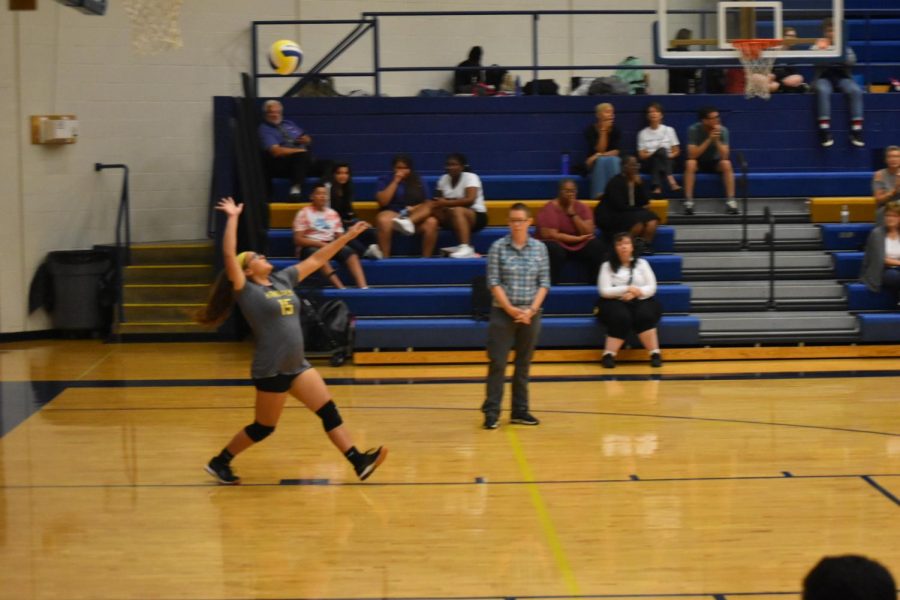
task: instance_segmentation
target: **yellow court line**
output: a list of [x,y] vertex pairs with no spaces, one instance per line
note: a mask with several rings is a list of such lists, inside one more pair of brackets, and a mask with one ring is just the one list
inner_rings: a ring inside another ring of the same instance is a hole
[[525,455],[518,437],[513,427],[504,428],[511,446],[523,480],[527,482],[527,487],[531,501],[537,513],[541,527],[549,545],[554,558],[561,573],[569,594],[575,596],[581,595],[574,573],[568,560],[539,489],[535,482],[536,480]]

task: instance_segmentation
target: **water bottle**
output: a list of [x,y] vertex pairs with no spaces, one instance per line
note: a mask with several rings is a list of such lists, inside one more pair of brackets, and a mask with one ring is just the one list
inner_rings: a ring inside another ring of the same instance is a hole
[[570,154],[567,152],[563,152],[561,155],[561,175],[570,175]]
[[515,94],[516,96],[520,96],[522,95],[521,82],[520,76],[516,76],[515,81]]
[[849,223],[849,218],[850,216],[848,206],[846,204],[842,206],[840,213],[840,220],[843,224]]

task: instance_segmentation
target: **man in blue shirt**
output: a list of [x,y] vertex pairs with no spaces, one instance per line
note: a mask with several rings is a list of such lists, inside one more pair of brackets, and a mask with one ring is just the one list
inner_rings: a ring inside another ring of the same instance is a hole
[[283,119],[283,106],[278,100],[267,100],[263,106],[264,121],[260,125],[258,131],[264,158],[264,166],[268,177],[279,177],[288,178],[291,183],[290,193],[292,200],[299,201],[303,196],[302,188],[308,175],[324,176],[330,165],[330,161],[316,160],[309,149],[313,139],[292,121]]
[[540,421],[529,413],[528,381],[531,360],[541,327],[541,306],[550,288],[549,256],[545,245],[528,235],[532,221],[527,205],[516,203],[509,210],[510,234],[494,242],[489,249],[486,281],[493,298],[488,331],[487,351],[490,362],[486,388],[486,398],[482,406],[485,429],[496,429],[499,425],[499,419],[508,354],[511,348],[515,348],[515,367],[512,385],[512,408],[511,423],[536,426]]

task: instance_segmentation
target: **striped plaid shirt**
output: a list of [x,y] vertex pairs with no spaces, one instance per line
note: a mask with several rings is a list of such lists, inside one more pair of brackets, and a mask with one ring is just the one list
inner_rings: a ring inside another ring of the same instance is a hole
[[487,274],[487,284],[489,289],[499,285],[503,288],[511,304],[518,306],[529,306],[540,287],[550,288],[549,256],[545,244],[529,236],[525,246],[520,250],[513,246],[511,236],[507,235],[492,244],[488,253]]

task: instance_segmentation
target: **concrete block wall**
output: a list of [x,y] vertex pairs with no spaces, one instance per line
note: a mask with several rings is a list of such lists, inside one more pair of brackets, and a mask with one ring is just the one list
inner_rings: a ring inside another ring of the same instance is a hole
[[[51,0],[39,0],[37,11],[14,12],[0,7],[0,172],[0,334],[48,329],[50,320],[41,312],[27,314],[27,284],[49,251],[87,248],[112,241],[122,172],[93,172],[94,162],[127,163],[131,169],[132,230],[135,241],[198,239],[205,235],[207,197],[212,165],[212,96],[240,94],[239,73],[250,70],[250,24],[253,20],[356,18],[364,11],[579,9],[622,9],[621,0],[458,0],[452,3],[423,0],[194,0],[183,2],[180,24],[184,47],[154,56],[138,56],[131,47],[131,25],[121,2],[110,2],[106,16],[87,16]],[[464,59],[470,45],[483,45],[487,64],[531,63],[531,22],[527,16],[501,20],[497,17],[385,19],[381,34],[382,62],[391,66],[454,65]],[[541,19],[540,60],[543,64],[612,64],[629,54],[651,60],[649,18],[548,17]],[[30,144],[30,114],[76,114],[81,124],[78,143],[57,148]],[[320,30],[287,28],[276,35],[297,39],[307,52],[307,64],[313,64],[349,29],[336,26]],[[383,92],[392,95],[410,95],[422,88],[446,87],[451,75],[447,72],[386,75]],[[366,39],[333,66],[336,70],[371,69],[371,39]],[[370,79],[340,81],[339,90],[371,89]],[[627,8],[655,9],[656,0],[633,0]],[[565,91],[572,72],[552,74]],[[654,72],[654,88],[663,90],[666,76]],[[283,92],[287,82],[270,83]]]

